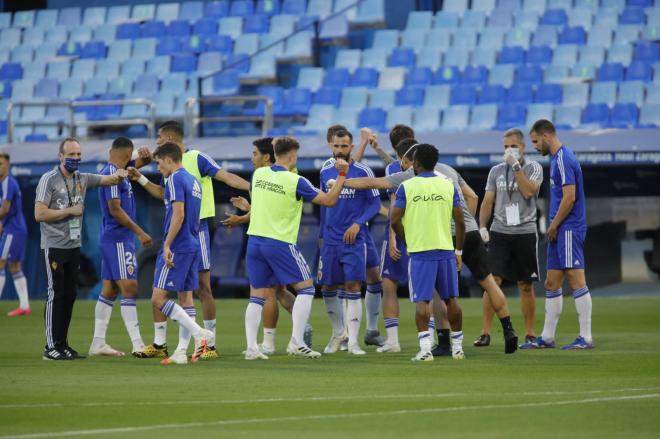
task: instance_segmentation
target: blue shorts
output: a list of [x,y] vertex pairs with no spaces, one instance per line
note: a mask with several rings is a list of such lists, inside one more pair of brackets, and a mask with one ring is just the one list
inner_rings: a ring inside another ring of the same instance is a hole
[[0,242],[0,259],[11,262],[20,262],[23,258],[27,235],[22,233],[11,233],[3,232]]
[[417,258],[413,255],[409,261],[409,283],[410,299],[412,302],[425,301],[431,301],[433,297],[433,290],[437,290],[441,298],[446,300],[451,298],[458,297],[458,275],[455,257],[445,259],[431,260]]
[[586,231],[558,230],[556,241],[549,241],[547,249],[547,269],[552,270],[585,269],[585,264],[583,248],[586,235]]
[[182,292],[195,291],[198,287],[198,253],[174,253],[173,258],[174,267],[168,267],[163,260],[162,249],[158,254],[155,268],[153,287],[162,289],[167,291]]
[[253,288],[265,288],[296,283],[311,279],[311,271],[301,252],[296,245],[274,240],[268,240],[274,243],[256,243],[251,236],[248,242],[246,257],[246,264],[249,282]]
[[341,285],[348,281],[366,281],[366,267],[367,247],[365,242],[360,242],[355,244],[322,245],[319,263],[319,271],[318,282],[322,285]]
[[376,247],[372,237],[368,230],[365,230],[365,240],[367,249],[366,260],[366,268],[369,269],[375,267],[380,267],[380,258]]
[[113,243],[100,243],[101,261],[101,276],[102,280],[133,280],[137,279],[137,263],[135,253],[135,244],[133,240],[127,240]]
[[382,278],[387,278],[399,284],[404,284],[408,282],[408,264],[409,258],[405,244],[398,238],[396,238],[397,248],[401,254],[401,256],[398,261],[394,261],[390,256],[389,251],[389,239],[386,239],[383,243],[381,254],[381,268],[380,273]]
[[210,237],[207,218],[200,220],[198,235],[199,233],[200,254],[198,267],[198,271],[205,271],[210,270],[211,264],[211,254]]

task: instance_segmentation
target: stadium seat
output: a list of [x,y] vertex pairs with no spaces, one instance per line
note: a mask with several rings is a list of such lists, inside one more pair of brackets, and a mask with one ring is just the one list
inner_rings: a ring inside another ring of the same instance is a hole
[[639,125],[642,127],[660,127],[660,104],[646,104],[641,107],[639,117]]
[[483,49],[497,51],[501,50],[504,44],[504,30],[497,28],[487,28],[481,33],[477,47],[477,49]]
[[148,60],[145,71],[146,73],[155,75],[160,77],[165,75],[170,72],[171,56],[157,56]]
[[[48,28],[57,25],[59,10],[55,9],[43,9],[37,11],[35,23],[35,27]],[[66,11],[65,8],[62,12]],[[76,24],[79,25],[80,21]]]
[[12,28],[26,28],[33,27],[35,19],[35,15],[36,15],[34,10],[21,10],[23,11],[18,11],[14,13],[12,24]]
[[624,25],[643,25],[646,20],[645,14],[643,8],[635,7],[626,7],[619,16],[619,24]]
[[160,83],[158,77],[152,74],[143,74],[137,78],[134,84],[133,92],[137,95],[144,97],[150,97],[155,96],[158,92],[160,87]]
[[433,71],[438,71],[440,68],[443,55],[442,53],[442,49],[429,47],[424,47],[419,53],[417,57],[417,67],[425,68],[429,68]]
[[620,84],[619,89],[619,94],[617,100],[618,103],[633,103],[638,106],[640,106],[643,104],[645,95],[645,87],[643,82],[639,81],[628,81]]
[[445,10],[437,12],[435,17],[434,28],[439,29],[446,29],[452,31],[458,29],[460,15],[457,12]]
[[145,60],[137,58],[133,58],[125,61],[122,66],[121,76],[133,79],[141,75],[145,72]]
[[349,83],[349,72],[347,69],[339,68],[331,68],[326,70],[323,82],[323,87],[335,87],[339,88],[348,87]]
[[106,24],[106,17],[107,11],[106,7],[99,6],[86,7],[83,17],[83,21],[82,24],[88,26],[95,27],[100,26]]
[[199,55],[197,73],[202,76],[217,72],[221,70],[223,63],[221,54],[216,52],[206,52]]
[[526,126],[532,126],[538,119],[554,120],[554,107],[552,104],[544,103],[537,103],[535,104],[530,104],[527,108]]
[[571,67],[577,63],[578,55],[578,47],[575,45],[559,45],[554,51],[552,59],[552,65],[556,66],[560,66]]
[[426,43],[426,47],[435,48],[445,51],[451,47],[452,32],[444,28],[437,28],[432,30],[427,34]]
[[358,68],[361,64],[361,51],[358,49],[340,49],[337,53],[335,59],[334,67],[337,68],[348,69],[349,71],[353,71]]
[[405,86],[424,86],[431,85],[433,78],[433,74],[430,68],[426,67],[416,67],[409,70],[407,74],[406,79]]
[[452,106],[457,105],[472,105],[476,104],[477,90],[475,86],[471,85],[458,85],[452,89],[451,94],[450,103]]
[[133,77],[126,77],[122,76],[113,79],[109,81],[108,88],[108,93],[115,94],[121,94],[126,95],[131,93],[133,86]]
[[[345,15],[340,15],[328,19],[322,22],[321,25],[319,36],[322,41],[344,40],[348,37],[349,29],[349,23]],[[300,27],[304,20],[301,18],[298,23]],[[316,19],[316,16],[312,17]]]
[[504,65],[497,65],[492,68],[490,72],[489,79],[489,84],[498,85],[502,85],[508,87],[513,84],[515,73],[515,66],[511,64],[506,64]]
[[22,41],[22,45],[29,46],[34,49],[38,47],[44,43],[45,38],[46,28],[38,28],[29,28],[24,30],[23,35]]
[[359,112],[358,125],[361,127],[365,127],[369,128],[374,131],[379,132],[386,132],[386,114],[384,110],[377,108],[366,108]]
[[487,85],[482,87],[481,91],[479,95],[479,104],[483,105],[488,104],[503,104],[505,101],[506,93],[506,89],[501,85]]
[[238,38],[242,33],[243,19],[240,17],[226,17],[220,19],[219,24],[218,33],[221,35],[226,35],[230,36],[234,39]]
[[175,20],[171,21],[167,27],[167,35],[175,37],[188,37],[191,33],[191,26],[189,21],[185,20]]
[[414,116],[413,114],[415,131],[418,132],[431,132],[439,130],[440,126],[440,117],[439,110],[434,108],[418,108],[414,110]]
[[553,120],[557,128],[562,129],[571,129],[576,128],[580,125],[580,121],[581,117],[582,107],[574,106],[556,106],[555,109],[555,115]]
[[567,26],[560,32],[558,41],[560,45],[563,44],[567,44],[584,45],[586,41],[586,34],[585,30],[581,26],[577,26],[571,27],[572,26]]
[[310,89],[296,88],[291,88],[286,94],[286,106],[295,116],[306,116],[310,109],[312,102],[312,95]]
[[225,60],[225,70],[233,70],[239,73],[247,73],[250,67],[250,58],[245,54],[232,54],[227,56]]
[[488,28],[507,29],[513,29],[513,18],[511,12],[503,8],[499,7],[491,12],[488,18]]
[[82,47],[80,55],[81,58],[101,59],[106,57],[107,48],[103,42],[99,41],[92,41],[87,43]]
[[406,23],[406,29],[411,29],[423,31],[426,31],[431,29],[433,22],[433,13],[430,11],[411,11],[408,15]]
[[593,128],[608,127],[610,119],[609,114],[609,109],[607,104],[588,104],[583,111],[581,119],[581,125],[585,128],[589,129]]
[[536,85],[541,83],[543,79],[543,71],[541,67],[537,65],[525,65],[517,68],[516,73],[516,82],[522,84],[527,84]]
[[176,54],[180,52],[182,47],[181,45],[181,41],[179,38],[166,36],[167,37],[160,38],[157,44],[156,49],[156,55],[159,56],[172,55]]
[[621,82],[624,78],[624,66],[620,63],[603,63],[598,71],[597,78],[598,81],[608,81]]
[[265,15],[252,15],[244,19],[243,33],[250,33],[263,34],[268,33],[269,27],[269,17]]
[[[229,16],[229,2],[223,0],[215,1],[207,2],[205,6],[203,16],[207,18],[214,19],[220,19]],[[185,17],[181,17],[179,18],[185,19]]]
[[276,58],[269,54],[260,53],[254,56],[251,61],[249,71],[244,76],[244,77],[253,79],[262,82],[267,79],[272,80],[276,78],[277,70],[276,72],[277,66]]
[[352,22],[359,26],[381,26],[385,24],[385,19],[384,0],[363,0],[358,5],[357,13]]
[[557,46],[558,38],[557,34],[557,30],[555,26],[541,26],[533,33],[531,44],[535,46],[540,46],[547,45],[553,48]]
[[312,32],[303,31],[295,34],[286,41],[286,47],[284,55],[284,59],[308,59],[312,57]]
[[102,42],[107,45],[115,40],[116,32],[116,26],[111,24],[101,24],[103,25],[94,26],[93,35],[93,40]]
[[565,10],[561,9],[547,9],[543,14],[540,21],[540,25],[559,26],[563,26],[567,24],[568,18]]
[[56,79],[61,80],[69,78],[70,66],[71,64],[67,61],[58,61],[54,62],[49,62],[47,65],[47,77]]
[[281,10],[281,14],[287,14],[296,16],[300,16],[305,14],[307,7],[306,0],[283,0]]
[[626,70],[625,81],[640,81],[651,82],[652,78],[652,70],[650,65],[640,61],[635,61],[630,64]]
[[450,66],[454,66],[462,70],[468,65],[469,61],[469,51],[467,50],[455,47],[452,47],[445,53],[443,61],[443,65]]
[[211,19],[203,18],[196,21],[193,27],[192,33],[196,35],[211,36],[217,34],[218,30],[218,25],[217,21]]
[[21,43],[21,29],[10,28],[9,29],[5,29],[0,32],[0,48],[6,48],[11,49],[17,46]]
[[396,96],[396,92],[393,90],[382,90],[377,88],[370,90],[369,95],[369,108],[380,108],[387,111],[388,110],[395,106]]
[[[7,100],[7,99],[11,98],[12,92],[11,82],[0,82],[0,98]],[[4,114],[0,112],[0,117]]]
[[116,39],[120,40],[123,39],[135,39],[140,37],[141,33],[140,25],[137,23],[122,23],[117,26],[117,30]]
[[75,78],[86,80],[91,78],[95,75],[96,65],[95,60],[91,59],[80,59],[73,62],[70,77]]
[[65,57],[79,57],[81,53],[81,47],[80,43],[76,42],[63,43],[58,50],[57,55]]
[[332,125],[334,122],[334,106],[328,105],[318,105],[314,104],[310,109],[306,122],[303,128],[305,131],[318,132],[326,130],[328,126]]
[[221,228],[214,235],[211,250],[211,256],[215,262],[211,270],[211,275],[214,281],[221,287],[246,287],[248,284],[246,277],[240,275],[240,268],[243,251],[245,236],[245,230],[243,227]]
[[641,61],[649,63],[655,63],[660,61],[660,45],[656,42],[646,42],[642,41],[637,43],[634,52],[634,61]]
[[367,89],[362,87],[355,87],[351,88],[344,88],[341,94],[340,110],[349,109],[354,109],[358,110],[363,108],[367,106],[368,99],[369,95]]
[[156,6],[153,4],[137,4],[132,7],[131,19],[141,22],[150,20],[154,19],[156,11]]
[[498,109],[497,105],[491,104],[479,105],[473,107],[468,128],[471,131],[484,131],[493,129],[497,122],[497,117]]
[[463,72],[461,80],[462,84],[468,84],[480,86],[486,84],[488,79],[488,69],[483,66],[467,66]]
[[350,80],[350,85],[354,86],[372,88],[374,88],[378,86],[379,75],[377,70],[366,67],[362,67],[355,70]]
[[382,89],[389,89],[398,90],[402,88],[405,82],[406,69],[398,67],[384,68],[380,73],[378,87]]
[[593,21],[593,15],[592,11],[588,8],[582,7],[575,7],[571,12],[568,17],[568,25],[574,27],[579,26],[588,31],[591,29]]
[[59,97],[62,99],[75,99],[83,95],[83,88],[84,84],[82,80],[72,78],[61,81],[59,91]]
[[510,104],[518,104],[525,105],[533,103],[533,89],[531,85],[520,83],[516,83],[508,90],[507,95],[507,102]]
[[339,107],[342,95],[341,91],[337,88],[321,87],[314,95],[313,101],[313,105],[328,105],[334,107]]
[[448,107],[450,99],[451,89],[449,85],[434,85],[426,87],[423,108],[443,109]]
[[524,63],[525,55],[525,50],[521,47],[504,47],[500,53],[498,64],[512,64],[519,65]]
[[608,63],[619,63],[625,65],[630,64],[632,59],[632,46],[628,44],[615,44],[608,49],[608,53],[607,60]]
[[531,41],[531,36],[530,31],[521,29],[515,29],[505,35],[504,46],[509,47],[521,47],[526,50],[529,46]]
[[424,88],[418,87],[404,87],[397,92],[396,97],[396,106],[408,106],[417,107],[422,105],[424,101]]
[[563,98],[562,103],[565,106],[572,106],[583,107],[587,104],[589,96],[589,85],[582,83],[575,84],[569,84],[563,85],[562,90],[562,94]]
[[315,93],[323,84],[324,73],[324,69],[319,67],[303,67],[299,72],[297,81],[296,86],[300,88],[308,89]]
[[298,17],[290,15],[276,15],[271,18],[270,29],[270,33],[278,35],[285,36],[292,34],[294,32],[298,18]]
[[179,72],[184,73],[192,73],[196,71],[197,67],[197,57],[193,55],[174,55],[171,60],[170,71],[173,73]]
[[49,78],[45,78],[38,81],[36,85],[34,91],[34,97],[44,99],[53,99],[57,98],[59,89],[59,82],[55,79]]
[[28,46],[22,45],[18,46],[11,51],[11,63],[17,63],[23,65],[30,64],[33,60],[33,49]]
[[141,38],[160,38],[166,35],[167,27],[163,21],[155,21],[151,20],[143,23],[141,30]]
[[605,59],[605,51],[604,47],[593,46],[580,47],[580,53],[579,62],[581,65],[597,67],[603,64]]
[[[332,123],[343,125],[350,131],[356,130],[358,127],[358,117],[361,109],[355,108],[350,109],[340,109],[340,111],[336,111],[334,115],[335,119]],[[327,129],[327,125],[323,130]]]
[[611,107],[615,104],[617,95],[617,83],[613,82],[597,82],[592,85],[590,103],[598,104],[603,103]]
[[560,84],[540,84],[537,89],[535,96],[534,102],[541,103],[560,104],[562,100],[562,92]]
[[386,130],[391,130],[395,125],[400,124],[404,124],[409,126],[413,126],[413,107],[395,107],[388,110],[385,124]]
[[632,103],[618,103],[612,108],[611,115],[611,126],[614,128],[635,128],[638,124],[638,110],[636,105]]
[[507,105],[499,107],[497,121],[497,129],[504,130],[511,128],[524,126],[526,119],[526,107],[521,105]]
[[639,26],[635,25],[621,25],[615,30],[614,44],[631,44],[636,42],[639,38],[641,30]]
[[207,39],[206,44],[207,51],[211,51],[218,52],[222,54],[228,54],[233,53],[233,40],[230,36],[224,35],[216,35]]
[[239,72],[235,70],[226,70],[213,76],[212,90],[212,94],[222,96],[236,95],[238,92],[240,87],[239,76]]
[[549,46],[545,45],[543,46],[533,46],[528,49],[526,57],[526,62],[529,64],[549,64],[552,60],[553,54],[553,50]]
[[415,54],[413,49],[407,48],[395,48],[391,53],[388,63],[388,67],[403,67],[410,68],[414,67],[415,63]]
[[448,106],[443,112],[440,128],[441,131],[449,132],[464,131],[468,126],[470,111],[470,106],[465,105]]
[[245,34],[234,40],[234,53],[242,53],[252,55],[258,51],[259,47],[259,36],[255,34]]
[[85,81],[84,85],[83,94],[86,96],[100,95],[101,94],[107,93],[108,89],[108,81],[103,78],[94,77],[96,78],[91,78]]
[[390,50],[398,48],[399,44],[399,32],[396,30],[386,29],[388,30],[379,30],[375,31],[374,36],[372,47]]

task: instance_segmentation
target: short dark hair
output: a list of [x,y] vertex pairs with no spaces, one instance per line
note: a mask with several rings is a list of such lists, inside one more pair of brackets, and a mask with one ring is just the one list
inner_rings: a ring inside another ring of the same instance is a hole
[[540,119],[535,122],[529,132],[531,133],[535,133],[540,135],[548,133],[553,135],[556,134],[556,129],[552,122],[548,120],[544,119]]
[[413,161],[419,163],[422,168],[427,171],[432,171],[437,163],[439,158],[439,153],[436,147],[432,145],[428,144],[419,144],[415,149]]
[[280,156],[288,153],[294,150],[299,150],[300,146],[298,141],[295,138],[287,136],[282,136],[274,139],[274,143],[273,147],[275,156]]
[[347,130],[345,129],[341,129],[343,130],[339,130],[335,131],[335,132],[332,139],[329,140],[333,141],[331,140],[335,138],[333,137],[349,137],[349,138],[352,144],[353,138],[353,137],[351,133]]
[[5,152],[0,152],[0,158],[2,158],[9,162],[10,162],[10,157],[9,153]]
[[65,137],[61,142],[59,146],[59,152],[63,154],[64,146],[67,142],[75,142],[79,144],[80,146],[80,142],[77,138],[73,137]]
[[417,139],[411,138],[408,138],[401,140],[394,148],[398,158],[403,158],[404,154],[414,145],[418,143]]
[[178,121],[174,120],[168,120],[164,122],[159,126],[159,129],[161,129],[167,126],[177,126],[181,127],[181,125]]
[[274,163],[275,159],[273,145],[273,137],[263,137],[265,138],[260,138],[253,141],[253,144],[261,154],[269,154],[270,158],[270,161]]
[[170,121],[163,124],[159,128],[161,133],[165,133],[171,135],[177,139],[182,140],[184,136],[184,132],[182,126],[178,122],[174,121]]
[[121,136],[121,137],[116,138],[113,142],[111,148],[114,149],[133,149],[134,147],[132,140],[126,137]]
[[326,137],[327,143],[331,142],[337,131],[347,131],[346,127],[340,124],[336,124],[331,126],[327,129]]
[[393,148],[395,148],[399,143],[401,141],[407,138],[414,138],[415,136],[414,130],[410,127],[406,125],[402,124],[396,124],[391,130],[389,134],[390,141]]
[[171,142],[167,142],[159,146],[155,151],[153,155],[157,158],[163,159],[168,157],[177,163],[181,162],[182,158],[182,154],[181,150],[177,144]]

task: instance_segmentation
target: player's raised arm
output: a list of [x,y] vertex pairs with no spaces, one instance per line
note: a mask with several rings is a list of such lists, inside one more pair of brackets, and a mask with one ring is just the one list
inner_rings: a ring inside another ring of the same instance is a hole
[[349,165],[344,159],[336,159],[336,166],[339,172],[339,175],[330,191],[326,192],[319,191],[317,195],[311,201],[315,204],[327,207],[332,207],[336,204],[346,179],[346,175]]
[[128,177],[128,171],[122,169],[118,169],[115,173],[111,175],[105,175],[99,176],[100,178],[98,182],[98,186],[111,186],[116,185],[123,179]]
[[137,182],[144,187],[147,192],[156,199],[163,200],[165,190],[164,187],[155,184],[151,182],[135,168],[129,166],[128,170],[129,180]]
[[239,176],[233,173],[227,171],[221,168],[215,175],[215,179],[224,183],[233,188],[245,191],[249,191],[250,187],[250,183],[246,180]]
[[362,177],[358,178],[354,178],[345,180],[344,186],[357,189],[391,189],[395,187],[384,177]]

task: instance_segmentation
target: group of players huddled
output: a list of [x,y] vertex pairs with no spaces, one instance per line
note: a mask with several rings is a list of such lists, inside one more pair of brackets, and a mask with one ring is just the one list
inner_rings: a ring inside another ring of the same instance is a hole
[[[304,201],[321,206],[320,255],[317,278],[333,332],[322,354],[335,354],[342,349],[355,356],[367,354],[359,344],[363,312],[362,289],[366,282],[364,345],[376,346],[379,353],[400,352],[397,286],[408,283],[418,333],[419,351],[413,361],[432,361],[437,355],[464,359],[462,313],[458,300],[458,275],[464,263],[484,288],[484,330],[474,346],[490,344],[490,318],[494,311],[502,324],[505,352],[554,347],[555,331],[562,306],[562,285],[565,275],[573,291],[580,324],[580,336],[562,349],[591,349],[591,297],[585,281],[583,247],[586,230],[585,204],[580,166],[572,152],[560,143],[551,121],[538,120],[530,131],[531,140],[538,152],[551,155],[550,172],[551,190],[545,321],[542,336],[534,336],[534,296],[532,282],[540,278],[537,261],[536,198],[544,175],[539,164],[524,158],[524,136],[520,130],[509,130],[503,135],[504,161],[491,170],[478,224],[476,217],[478,197],[456,170],[438,161],[440,153],[435,146],[418,142],[411,127],[397,124],[388,135],[397,160],[381,149],[377,135],[363,127],[357,147],[350,131],[338,124],[327,129],[327,141],[331,156],[320,169],[320,189],[295,171],[300,145],[293,137],[263,138],[253,141],[252,161],[255,168],[250,182],[221,168],[215,161],[203,152],[186,148],[182,127],[176,122],[167,122],[160,127],[155,152],[143,147],[136,151],[131,140],[120,136],[111,145],[108,162],[97,181],[74,169],[70,174],[97,184],[104,219],[100,235],[103,288],[96,305],[94,337],[88,355],[124,356],[106,343],[106,333],[114,302],[121,293],[121,314],[133,345],[132,355],[139,358],[163,358],[161,364],[182,364],[216,357],[216,310],[210,283],[211,256],[208,221],[216,216],[212,178],[250,194],[250,203],[243,196],[230,199],[243,215],[228,215],[222,224],[229,228],[249,223],[246,265],[251,295],[245,312],[246,360],[265,359],[274,352],[279,303],[292,315],[293,329],[286,353],[312,359],[322,355],[311,348],[312,329],[308,322],[316,289],[311,270],[297,243]],[[166,212],[161,247],[157,257],[152,296],[155,337],[147,346],[141,337],[136,309],[137,271],[135,236],[144,247],[152,244],[152,238],[136,223],[136,208],[130,180],[138,183],[152,196],[164,202]],[[504,278],[518,283],[521,292],[526,335],[520,346],[500,284]],[[70,359],[83,357],[67,345],[67,329],[49,337],[49,320],[46,312],[46,359]],[[378,214],[388,217],[387,230],[380,255],[369,233],[369,222]],[[369,144],[387,164],[385,177],[377,178],[361,160]],[[170,356],[166,341],[167,317],[179,324],[179,342]],[[67,169],[69,151],[80,150],[80,143],[71,137],[60,145],[60,167]],[[162,177],[159,184],[151,182],[138,169],[155,159]],[[202,305],[203,325],[197,324],[192,292],[196,292]],[[381,205],[379,189],[388,190],[389,209]],[[377,330],[382,306],[386,337]],[[191,337],[196,341],[191,357],[187,356]],[[36,213],[46,202],[37,197]],[[263,321],[263,342],[256,340]],[[69,215],[81,220],[82,209]],[[167,293],[177,293],[177,304]],[[38,193],[49,183],[41,181]],[[0,265],[7,260],[4,249]],[[42,214],[42,236],[46,221]]]

